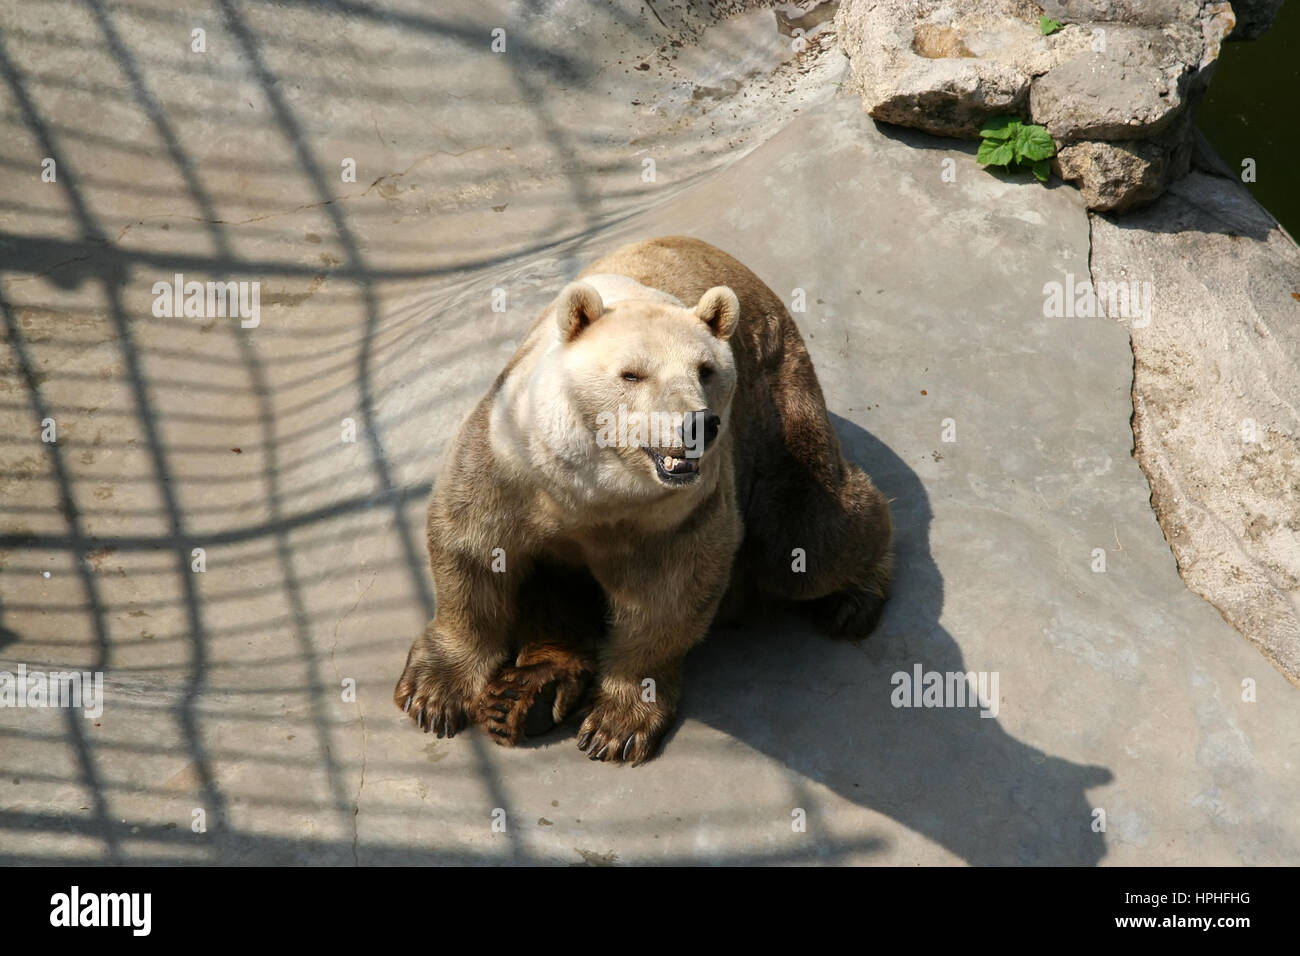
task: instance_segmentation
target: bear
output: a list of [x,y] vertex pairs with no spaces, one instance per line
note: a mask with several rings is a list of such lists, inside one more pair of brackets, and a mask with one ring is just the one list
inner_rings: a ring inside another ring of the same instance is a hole
[[422,731],[450,737],[475,722],[504,746],[547,730],[583,707],[577,745],[593,760],[638,765],[652,758],[681,704],[683,660],[716,621],[774,601],[799,605],[832,637],[860,640],[874,628],[891,589],[893,532],[888,502],[861,467],[845,461],[803,338],[780,298],[740,261],[700,239],[676,236],[638,241],[596,261],[560,291],[459,430],[437,477],[427,510],[427,543],[436,601],[436,615],[412,645],[393,698]]

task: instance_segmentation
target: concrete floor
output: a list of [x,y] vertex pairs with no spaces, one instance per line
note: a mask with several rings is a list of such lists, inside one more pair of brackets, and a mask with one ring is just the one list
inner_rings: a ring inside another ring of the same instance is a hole
[[[1044,319],[1043,283],[1088,278],[1089,220],[1075,191],[982,172],[971,149],[874,125],[839,87],[844,61],[836,49],[795,55],[763,10],[718,25],[685,3],[596,5],[408,2],[384,7],[221,0],[194,13],[159,2],[0,2],[0,314],[0,669],[103,671],[107,701],[97,720],[70,709],[0,709],[0,859],[5,862],[430,863],[1276,864],[1300,862],[1300,692],[1181,582],[1132,453],[1129,333],[1109,318]],[[847,449],[893,498],[898,535],[897,588],[878,633],[863,646],[830,644],[793,619],[717,633],[690,657],[683,717],[659,759],[637,770],[592,764],[573,745],[573,725],[511,752],[472,732],[447,742],[420,735],[390,702],[407,647],[434,610],[422,543],[423,505],[440,451],[538,311],[582,265],[631,238],[691,233],[735,253],[782,295],[807,294],[800,321]],[[187,279],[261,282],[261,324],[243,329],[236,318],[155,318],[152,285]],[[923,670],[998,672],[998,710],[893,708],[891,675]],[[45,418],[57,422],[57,443],[39,441]],[[56,160],[57,181],[41,182],[42,158]],[[504,54],[489,49],[496,26],[506,29]],[[193,548],[206,549],[206,571],[191,571]],[[193,29],[205,29],[206,53],[191,51]]]

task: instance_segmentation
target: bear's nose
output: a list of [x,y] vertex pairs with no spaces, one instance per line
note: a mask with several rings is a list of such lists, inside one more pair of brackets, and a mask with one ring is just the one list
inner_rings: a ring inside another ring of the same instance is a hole
[[684,432],[685,446],[688,451],[697,450],[701,452],[709,446],[717,436],[720,428],[721,420],[719,416],[708,409],[702,409],[687,414],[684,423]]

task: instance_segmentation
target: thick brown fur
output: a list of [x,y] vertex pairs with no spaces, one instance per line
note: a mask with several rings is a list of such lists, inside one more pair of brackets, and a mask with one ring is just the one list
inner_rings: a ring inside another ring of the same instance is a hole
[[540,708],[557,724],[573,709],[594,677],[592,709],[579,730],[579,745],[594,759],[640,763],[650,758],[677,711],[683,657],[703,637],[719,611],[769,599],[802,602],[834,637],[861,638],[874,627],[888,594],[892,568],[892,528],[887,502],[862,470],[844,460],[808,353],[786,306],[753,272],[719,249],[689,237],[668,237],[631,244],[593,264],[579,278],[615,273],[688,303],[727,301],[726,286],[739,301],[739,323],[716,334],[729,340],[735,375],[724,430],[701,461],[708,474],[688,496],[676,491],[623,507],[577,508],[534,486],[526,472],[503,461],[488,435],[507,387],[535,357],[557,320],[576,341],[597,331],[608,338],[654,310],[638,302],[592,317],[584,287],[571,287],[537,321],[527,340],[460,430],[432,497],[428,514],[428,546],[438,605],[437,615],[411,649],[393,698],[424,729],[451,736],[474,717],[502,744],[517,743]]

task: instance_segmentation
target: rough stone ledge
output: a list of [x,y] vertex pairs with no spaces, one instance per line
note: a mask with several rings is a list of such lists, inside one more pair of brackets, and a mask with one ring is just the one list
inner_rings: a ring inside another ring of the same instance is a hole
[[[1090,210],[1121,212],[1151,201],[1189,170],[1193,114],[1212,77],[1222,41],[1234,32],[1236,6],[1248,13],[1251,37],[1263,31],[1277,8],[1269,2],[1232,4],[1208,0],[997,0],[844,0],[836,16],[836,28],[866,110],[875,119],[946,136],[974,138],[989,116],[1015,112],[1048,129],[1060,149],[1053,171],[1079,187]],[[1067,24],[1057,33],[1043,37],[1038,20],[1044,14]]]
[[1090,267],[1094,283],[1150,283],[1150,321],[1132,323],[1135,454],[1152,487],[1152,504],[1186,583],[1250,640],[1294,683],[1300,684],[1300,414],[1293,385],[1300,362],[1300,248],[1235,180],[1195,170],[1150,206],[1117,223],[1104,215],[1092,215]]

